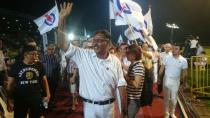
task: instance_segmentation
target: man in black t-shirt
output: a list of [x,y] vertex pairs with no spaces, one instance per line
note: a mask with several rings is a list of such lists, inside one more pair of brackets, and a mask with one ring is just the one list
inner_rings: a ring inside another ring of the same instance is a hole
[[[9,86],[9,93],[8,108],[9,111],[13,110],[13,104],[14,106],[14,118],[26,118],[28,111],[29,113],[29,117],[32,118],[40,118],[41,112],[41,102],[44,101],[49,102],[50,96],[49,88],[45,72],[43,65],[39,62],[35,61],[37,56],[37,52],[35,47],[33,46],[29,46],[29,45],[24,47],[23,52],[23,60],[15,63],[12,67],[11,70],[11,76],[10,74],[11,80]],[[42,89],[46,94],[45,98],[42,94],[42,93]],[[14,103],[12,102],[14,99]]]

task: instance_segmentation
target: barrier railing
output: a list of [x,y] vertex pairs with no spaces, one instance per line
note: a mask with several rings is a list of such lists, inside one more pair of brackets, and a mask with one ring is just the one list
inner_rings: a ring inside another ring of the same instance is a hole
[[201,97],[204,96],[210,96],[210,77],[209,70],[210,60],[210,56],[192,56],[190,59],[190,80],[191,94],[197,94],[195,95]]

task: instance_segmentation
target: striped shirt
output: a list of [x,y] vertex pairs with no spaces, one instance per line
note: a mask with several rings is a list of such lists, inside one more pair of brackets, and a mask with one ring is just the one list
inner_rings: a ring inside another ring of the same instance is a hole
[[46,55],[41,55],[41,59],[40,59],[43,64],[45,68],[47,77],[51,78],[52,77],[58,76],[60,68],[58,57],[56,55],[52,55],[44,54]]
[[139,75],[142,76],[143,80],[141,82],[139,87],[137,88],[136,89],[133,85],[129,84],[127,86],[127,90],[128,98],[131,99],[140,99],[144,83],[144,79],[145,71],[144,67],[141,61],[137,61],[135,62],[129,66],[128,73],[129,80],[130,79],[135,79],[135,75]]

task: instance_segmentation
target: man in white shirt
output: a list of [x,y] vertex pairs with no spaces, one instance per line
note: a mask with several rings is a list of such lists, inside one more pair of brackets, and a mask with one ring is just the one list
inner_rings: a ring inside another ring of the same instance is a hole
[[[164,60],[169,56],[172,56],[172,52],[171,51],[172,47],[170,43],[166,43],[165,45],[164,43],[163,49],[164,47],[164,52],[161,52],[160,55],[160,60],[159,58],[160,65],[162,65]],[[159,95],[162,91],[163,85],[163,80],[164,72],[161,77],[158,78],[160,78],[158,82],[158,93]]]
[[71,13],[72,3],[62,4],[61,7],[59,25],[59,42],[60,47],[66,51],[66,57],[72,59],[77,65],[79,69],[80,77],[79,93],[83,100],[84,106],[84,118],[114,118],[114,109],[115,93],[118,88],[120,94],[122,107],[122,117],[125,117],[127,105],[126,100],[126,82],[124,78],[121,64],[118,58],[113,55],[108,53],[111,42],[111,35],[105,30],[98,31],[94,33],[92,42],[93,50],[76,47],[68,43],[66,39],[63,34],[64,28],[65,18]]
[[180,55],[181,49],[181,47],[177,45],[173,45],[172,50],[172,52],[173,56],[168,56],[164,61],[163,59],[163,64],[162,64],[159,72],[159,76],[161,76],[163,74],[163,70],[165,69],[165,73],[163,82],[164,96],[164,102],[165,114],[165,118],[169,118],[170,115],[172,118],[176,118],[175,114],[175,110],[177,101],[177,95],[180,83],[180,78],[182,79],[181,81],[185,80],[187,76],[187,72],[188,64],[186,59]]
[[196,38],[192,38],[194,39],[190,40],[190,53],[191,55],[189,56],[196,56],[197,51],[197,47],[198,41]]
[[166,51],[160,53],[160,61],[161,65],[164,59],[165,61],[165,58],[169,57],[167,56],[172,56],[172,52],[171,51],[172,47],[170,43],[166,43],[164,46],[164,50]]

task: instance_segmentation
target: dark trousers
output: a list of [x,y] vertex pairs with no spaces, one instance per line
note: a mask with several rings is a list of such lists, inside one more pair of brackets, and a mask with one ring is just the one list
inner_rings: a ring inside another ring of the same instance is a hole
[[153,72],[152,70],[154,69],[145,69],[145,76],[143,90],[141,95],[141,99],[139,100],[141,100],[141,104],[139,105],[144,106],[150,105],[150,106],[152,105],[153,97],[153,90],[152,92],[153,84]]
[[56,77],[48,77],[49,89],[50,89],[51,99],[50,101],[54,100],[56,91],[58,84],[58,78]]
[[30,97],[29,99],[21,98],[15,99],[14,102],[14,118],[26,118],[28,112],[29,114],[29,118],[40,118],[41,114],[41,98]]
[[0,86],[3,86],[4,84],[5,79],[6,81],[6,76],[5,71],[0,71]]

